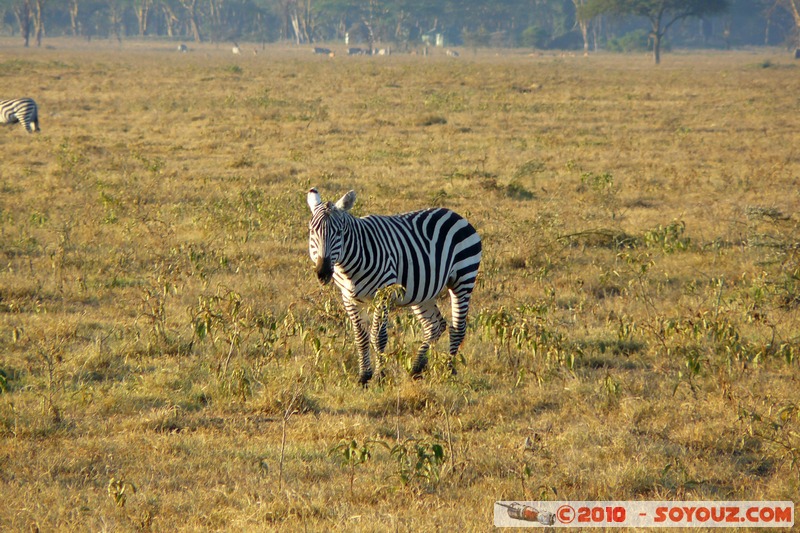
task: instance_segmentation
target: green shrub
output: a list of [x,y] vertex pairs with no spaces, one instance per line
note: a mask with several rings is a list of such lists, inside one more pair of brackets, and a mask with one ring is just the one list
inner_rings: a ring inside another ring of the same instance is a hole
[[609,40],[607,45],[608,51],[619,52],[643,52],[650,49],[649,39],[649,35],[647,31],[640,29]]

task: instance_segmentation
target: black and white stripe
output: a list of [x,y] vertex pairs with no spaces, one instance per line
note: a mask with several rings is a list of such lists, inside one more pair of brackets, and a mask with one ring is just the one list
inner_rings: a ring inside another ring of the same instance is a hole
[[437,208],[390,216],[353,217],[349,212],[355,201],[355,191],[350,191],[334,204],[322,201],[317,190],[313,188],[308,192],[307,199],[312,215],[309,225],[309,252],[321,283],[327,283],[332,279],[342,293],[345,307],[354,327],[359,357],[360,382],[364,384],[374,375],[370,354],[370,336],[380,364],[387,342],[387,309],[375,311],[369,331],[361,315],[361,308],[374,297],[379,289],[395,284],[401,285],[406,290],[397,304],[410,307],[423,326],[424,338],[412,366],[412,375],[418,376],[426,366],[428,349],[445,331],[447,324],[436,304],[436,297],[446,288],[450,294],[452,323],[450,330],[450,368],[455,374],[455,357],[466,333],[466,318],[482,254],[481,240],[475,229],[462,217],[449,209]]
[[33,99],[29,98],[20,98],[11,100],[0,100],[0,124],[11,124],[19,122],[29,133],[39,131],[38,112],[37,106]]

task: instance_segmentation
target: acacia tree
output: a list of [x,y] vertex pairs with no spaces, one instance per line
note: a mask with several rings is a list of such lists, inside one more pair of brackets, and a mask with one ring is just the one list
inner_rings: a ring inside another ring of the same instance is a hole
[[582,17],[581,12],[582,7],[586,5],[587,0],[572,0],[575,7],[577,15],[578,14],[576,22],[580,29],[583,40],[584,55],[588,55],[589,51],[589,26],[591,19]]
[[771,17],[778,8],[782,8],[791,14],[794,22],[793,43],[796,49],[800,50],[800,0],[775,0],[773,5],[769,10],[768,16]]
[[153,5],[153,0],[133,0],[133,9],[136,15],[138,23],[138,32],[140,36],[145,36],[148,30],[148,23],[150,11]]
[[197,4],[197,0],[179,0],[185,11],[194,41],[199,43],[203,41],[203,39],[200,28],[200,17],[199,8]]
[[181,10],[180,6],[175,1],[163,0],[159,2],[158,6],[161,10],[163,17],[164,28],[167,34],[167,36],[171,38],[175,36],[177,27],[180,22],[180,19],[177,13]]
[[36,45],[37,47],[41,47],[43,36],[45,32],[44,21],[44,9],[46,0],[35,0],[33,14],[34,29]]
[[70,17],[70,27],[71,35],[75,36],[79,35],[79,9],[80,7],[79,0],[68,0],[67,6]]
[[21,2],[15,3],[12,8],[20,30],[20,32],[24,40],[24,45],[27,49],[29,45],[31,29],[32,29],[32,12],[30,0],[24,0]]
[[728,9],[728,0],[588,0],[585,5],[581,6],[580,19],[590,19],[598,15],[607,13],[613,15],[621,16],[628,15],[644,17],[648,19],[651,25],[650,36],[653,42],[653,56],[656,64],[660,63],[660,51],[662,39],[673,24],[678,21],[691,17],[702,17],[720,13]]

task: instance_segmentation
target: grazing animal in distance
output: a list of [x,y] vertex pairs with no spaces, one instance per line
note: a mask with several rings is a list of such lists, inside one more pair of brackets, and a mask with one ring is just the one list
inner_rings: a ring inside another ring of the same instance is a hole
[[322,201],[317,188],[311,188],[306,196],[312,217],[309,224],[309,253],[319,280],[325,285],[332,280],[341,291],[345,309],[353,325],[359,358],[359,381],[365,385],[373,376],[374,370],[370,355],[371,341],[376,351],[379,371],[387,342],[388,303],[374,312],[369,330],[361,315],[362,308],[376,296],[377,290],[398,284],[404,289],[393,304],[409,306],[423,327],[423,339],[412,365],[412,376],[418,377],[426,367],[428,348],[441,337],[448,325],[436,304],[437,297],[446,287],[450,297],[452,324],[449,329],[449,368],[455,375],[455,359],[466,332],[466,318],[482,255],[482,244],[478,233],[468,221],[448,208],[434,208],[388,216],[372,215],[361,218],[349,214],[357,196],[352,190],[335,203]]
[[11,124],[19,122],[25,128],[28,133],[36,132],[40,132],[38,117],[38,107],[34,100],[30,98],[20,98],[9,100],[0,100],[0,124]]
[[188,52],[188,48],[186,44],[182,43],[177,47],[178,52],[185,53],[187,53]]
[[232,49],[232,53],[235,55],[240,55],[241,53],[240,47],[239,47],[238,43],[234,42],[233,45]]
[[335,56],[334,52],[329,49],[330,48],[319,47],[315,47],[313,50],[314,54],[326,55],[330,57],[334,57]]

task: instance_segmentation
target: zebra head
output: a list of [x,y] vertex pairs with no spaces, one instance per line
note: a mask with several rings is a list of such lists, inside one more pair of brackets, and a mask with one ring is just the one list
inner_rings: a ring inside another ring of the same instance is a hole
[[354,204],[356,196],[355,192],[351,191],[346,194],[334,204],[330,202],[323,202],[316,188],[311,188],[308,193],[307,200],[312,216],[309,226],[309,252],[311,260],[315,263],[315,271],[318,278],[323,284],[327,284],[332,278],[334,270],[334,265],[340,261],[343,248],[343,236],[347,233],[346,215]]

